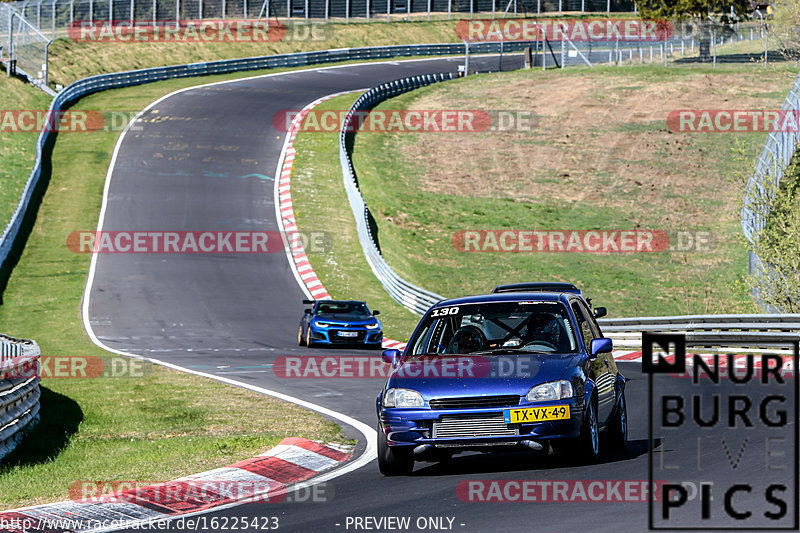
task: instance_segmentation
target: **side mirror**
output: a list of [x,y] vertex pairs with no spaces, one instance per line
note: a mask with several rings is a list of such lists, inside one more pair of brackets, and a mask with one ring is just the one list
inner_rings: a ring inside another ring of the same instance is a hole
[[605,307],[598,307],[594,308],[593,313],[595,318],[601,318],[607,315],[607,308]]
[[373,310],[372,314],[373,316],[377,316],[380,315],[380,311],[376,310]]
[[393,366],[398,362],[402,354],[400,350],[394,349],[387,349],[382,352],[382,357],[383,361],[389,363]]
[[312,314],[312,310],[310,309],[304,309],[304,314]]
[[591,356],[595,356],[601,353],[607,353],[613,351],[613,344],[611,339],[605,338],[600,338],[591,340],[589,355]]

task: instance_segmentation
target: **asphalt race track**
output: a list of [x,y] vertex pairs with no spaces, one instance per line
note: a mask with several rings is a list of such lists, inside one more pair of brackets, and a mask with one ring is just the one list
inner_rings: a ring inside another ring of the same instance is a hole
[[[369,87],[408,75],[456,71],[459,59],[434,59],[324,68],[244,80],[187,90],[157,103],[143,115],[137,130],[130,131],[119,148],[108,192],[103,230],[229,230],[262,231],[277,230],[273,201],[274,173],[285,135],[273,128],[272,116],[279,110],[299,110],[313,100],[332,93]],[[303,297],[284,253],[263,254],[99,254],[88,307],[91,326],[98,339],[109,347],[280,392],[332,409],[375,427],[375,398],[382,379],[283,379],[276,376],[275,359],[287,355],[380,355],[376,352],[298,348],[296,338]],[[419,462],[412,477],[383,478],[375,462],[326,483],[323,502],[290,497],[280,503],[246,504],[202,515],[208,517],[279,517],[279,531],[509,531],[647,531],[648,510],[646,502],[474,502],[460,500],[457,486],[469,480],[629,480],[644,482],[648,479],[648,408],[647,379],[641,374],[640,363],[619,365],[628,378],[629,448],[625,455],[608,457],[598,465],[574,465],[568,458],[521,452],[456,456],[448,466]],[[668,465],[695,469],[699,456],[714,488],[726,487],[731,477],[766,484],[777,475],[764,468],[765,435],[752,431],[736,469],[729,465],[741,448],[741,436],[730,437],[724,451],[715,432],[695,428],[662,445]],[[777,509],[758,490],[736,497],[737,505],[757,513]],[[714,521],[704,524],[727,528],[737,524],[723,516],[721,492],[713,494]],[[408,528],[396,528],[395,522],[357,522],[355,517],[411,517]],[[661,378],[664,390],[691,391],[689,379]],[[680,525],[697,525],[698,508],[687,506]],[[470,63],[480,69],[493,69],[497,59],[473,57]],[[363,452],[363,437],[351,427],[344,428],[348,435],[362,440],[355,454]],[[788,497],[790,512],[796,512],[797,496]],[[791,468],[791,447],[781,460]],[[698,436],[707,444],[698,452]]]

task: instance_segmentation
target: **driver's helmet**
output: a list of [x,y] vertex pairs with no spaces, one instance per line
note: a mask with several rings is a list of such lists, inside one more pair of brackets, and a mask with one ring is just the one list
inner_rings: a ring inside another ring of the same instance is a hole
[[484,349],[484,337],[480,329],[475,326],[465,326],[458,329],[454,334],[448,345],[448,353],[465,354]]
[[557,318],[552,315],[544,313],[539,313],[531,317],[528,323],[527,328],[526,338],[525,342],[544,341],[552,344],[558,346],[561,330]]

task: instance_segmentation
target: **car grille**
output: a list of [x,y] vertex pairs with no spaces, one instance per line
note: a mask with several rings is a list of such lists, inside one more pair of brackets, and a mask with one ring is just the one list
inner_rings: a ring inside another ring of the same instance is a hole
[[520,401],[520,396],[516,395],[501,395],[499,396],[467,397],[443,398],[435,398],[430,400],[429,404],[431,409],[449,409],[470,408],[493,407],[505,407],[518,405]]
[[463,438],[508,436],[519,435],[518,426],[509,427],[504,421],[502,413],[484,415],[443,415],[440,420],[433,422],[433,438]]

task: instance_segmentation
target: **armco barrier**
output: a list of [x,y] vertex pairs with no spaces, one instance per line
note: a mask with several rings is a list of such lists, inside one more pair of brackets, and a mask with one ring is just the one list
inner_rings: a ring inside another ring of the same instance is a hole
[[382,256],[370,228],[369,219],[369,211],[358,188],[358,182],[351,158],[347,148],[348,141],[354,137],[356,132],[351,126],[355,113],[368,110],[384,100],[430,84],[452,79],[454,74],[423,75],[406,78],[379,85],[369,90],[359,97],[350,109],[343,120],[340,132],[340,161],[342,168],[344,183],[348,198],[356,223],[358,237],[367,261],[375,275],[385,289],[397,302],[418,315],[424,314],[430,306],[445,298],[439,295],[418,287],[408,282],[395,273]]
[[641,346],[641,335],[643,331],[658,333],[684,333],[692,344],[712,347],[716,346],[761,347],[770,346],[774,348],[770,351],[790,353],[788,345],[782,349],[771,345],[775,343],[790,343],[800,340],[800,314],[761,314],[739,315],[699,315],[656,317],[615,318],[598,320],[605,336],[613,339],[615,347],[626,348]]
[[12,452],[39,419],[40,398],[39,373],[30,371],[31,368],[38,368],[38,359],[40,355],[40,349],[34,341],[13,338],[0,334],[0,459]]
[[[153,68],[87,77],[69,85],[55,97],[50,106],[50,112],[56,112],[83,96],[107,89],[125,87],[176,78],[221,74],[243,71],[300,66],[358,60],[386,59],[400,57],[457,55],[464,52],[464,45],[460,43],[445,43],[337,49],[217,61]],[[0,240],[0,266],[5,262],[21,227],[23,219],[40,177],[42,166],[42,151],[51,132],[42,131],[37,141],[35,165],[26,183],[17,207]],[[483,43],[471,46],[470,53],[486,54],[499,52],[499,43]],[[533,42],[505,43],[504,52],[520,51]]]

